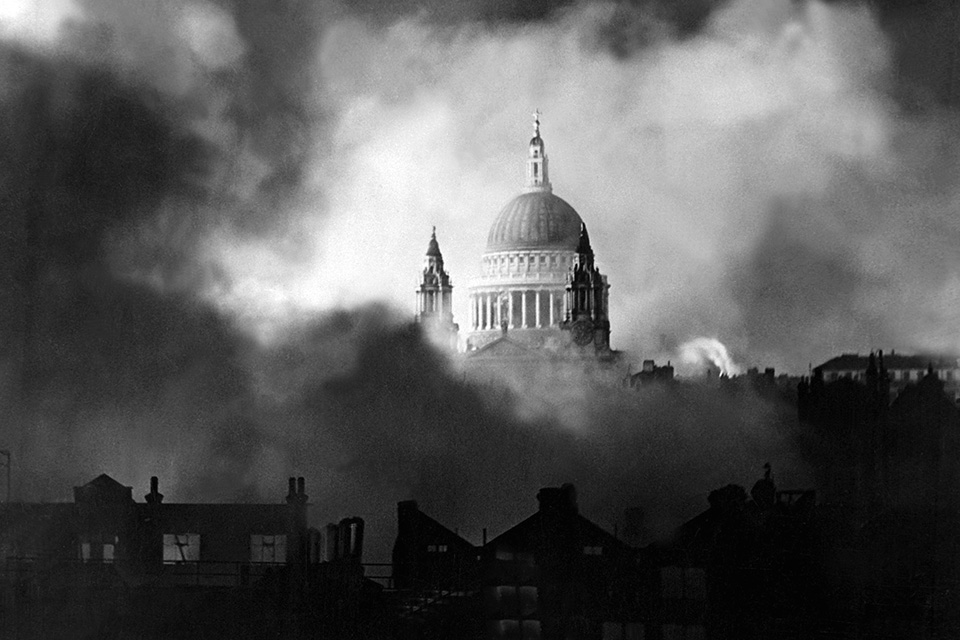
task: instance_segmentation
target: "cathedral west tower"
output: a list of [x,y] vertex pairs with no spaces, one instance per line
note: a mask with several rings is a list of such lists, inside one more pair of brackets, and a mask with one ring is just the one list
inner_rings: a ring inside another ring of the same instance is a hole
[[456,349],[458,326],[453,322],[452,303],[453,285],[444,267],[443,259],[436,236],[436,230],[434,226],[424,259],[424,264],[420,284],[416,292],[416,301],[417,307],[416,320],[434,341],[447,348]]

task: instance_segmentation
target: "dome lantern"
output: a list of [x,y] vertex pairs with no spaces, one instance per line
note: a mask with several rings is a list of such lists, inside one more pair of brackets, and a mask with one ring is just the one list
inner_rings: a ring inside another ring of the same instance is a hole
[[540,135],[540,113],[538,109],[534,114],[534,137],[530,140],[526,172],[525,192],[548,192],[552,190],[548,176],[548,165],[544,143]]

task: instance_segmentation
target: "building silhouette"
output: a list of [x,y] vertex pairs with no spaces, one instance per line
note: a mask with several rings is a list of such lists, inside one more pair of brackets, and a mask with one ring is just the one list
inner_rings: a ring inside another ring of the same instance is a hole
[[380,622],[378,611],[382,609],[380,589],[362,576],[363,520],[349,517],[320,531],[307,525],[308,498],[302,478],[291,478],[285,499],[272,504],[181,504],[164,502],[156,477],[142,503],[134,500],[132,489],[104,474],[75,489],[73,503],[4,504],[0,513],[0,638],[264,638],[337,637],[373,635]]
[[953,638],[960,634],[957,593],[960,586],[960,559],[956,533],[960,524],[960,497],[956,489],[960,480],[960,410],[933,363],[918,381],[911,379],[897,390],[891,382],[884,354],[869,354],[865,370],[831,378],[819,367],[798,385],[798,414],[816,445],[810,456],[823,488],[823,513],[829,517],[831,534],[825,538],[824,550],[836,584],[834,593],[841,595],[851,628],[865,637],[886,638],[920,637]]
[[[891,391],[895,394],[911,383],[916,383],[922,380],[931,367],[936,373],[945,386],[945,390],[956,398],[960,396],[960,359],[942,355],[910,355],[879,351],[878,354],[882,357]],[[870,355],[862,355],[858,353],[848,353],[832,358],[815,368],[822,371],[824,382],[831,382],[844,378],[848,378],[857,381],[864,381],[870,360]]]
[[[778,490],[767,467],[766,475],[755,483],[749,494],[740,486],[728,485],[710,493],[707,510],[682,525],[671,538],[639,546],[601,528],[580,513],[573,485],[543,488],[537,493],[538,509],[533,515],[477,547],[418,510],[413,502],[400,502],[398,534],[394,557],[394,575],[412,592],[409,601],[423,604],[410,637],[620,640],[668,640],[722,638],[809,638],[826,628],[822,590],[824,582],[823,524],[813,490]],[[642,509],[632,508],[625,513],[625,526],[633,540],[642,540]]]

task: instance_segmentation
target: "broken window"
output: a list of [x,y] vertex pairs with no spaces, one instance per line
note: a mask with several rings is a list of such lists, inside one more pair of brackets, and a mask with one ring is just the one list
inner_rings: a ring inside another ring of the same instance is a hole
[[251,535],[251,562],[260,563],[282,563],[286,562],[286,535]]
[[200,534],[188,533],[186,534],[164,534],[163,539],[163,558],[164,564],[172,564],[186,562],[197,562],[200,558]]

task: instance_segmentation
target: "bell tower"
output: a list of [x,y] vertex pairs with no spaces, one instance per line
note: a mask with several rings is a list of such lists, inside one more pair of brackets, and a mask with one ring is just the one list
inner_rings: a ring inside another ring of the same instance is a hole
[[572,341],[582,349],[593,343],[596,353],[606,353],[610,352],[609,343],[610,326],[608,314],[608,293],[609,287],[606,276],[602,275],[595,265],[594,256],[585,224],[581,223],[578,245],[567,277],[566,294],[566,318],[560,329],[570,330]]
[[446,348],[456,349],[457,341],[458,325],[453,322],[452,303],[452,295],[453,287],[448,274],[445,270],[442,256],[436,236],[436,229],[434,226],[424,260],[421,281],[416,293],[416,301],[417,307],[416,320],[429,334],[432,338]]

